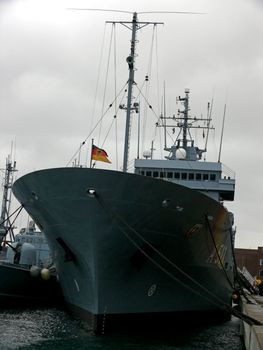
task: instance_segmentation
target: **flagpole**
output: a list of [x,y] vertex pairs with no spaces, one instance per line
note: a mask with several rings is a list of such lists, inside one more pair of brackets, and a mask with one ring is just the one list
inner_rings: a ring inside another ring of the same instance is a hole
[[92,155],[93,145],[94,139],[92,139],[91,148],[90,161],[90,169],[92,166]]

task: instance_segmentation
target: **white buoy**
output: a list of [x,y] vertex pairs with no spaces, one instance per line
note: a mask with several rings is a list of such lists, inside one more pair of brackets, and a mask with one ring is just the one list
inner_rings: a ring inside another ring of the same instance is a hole
[[48,280],[50,277],[50,273],[49,269],[45,268],[44,267],[41,271],[41,276],[43,280]]
[[30,275],[33,277],[38,277],[40,273],[40,268],[36,266],[32,265],[34,266],[31,266],[30,271]]

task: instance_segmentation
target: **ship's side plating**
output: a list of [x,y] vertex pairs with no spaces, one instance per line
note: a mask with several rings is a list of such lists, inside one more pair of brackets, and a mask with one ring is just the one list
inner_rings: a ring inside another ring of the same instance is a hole
[[91,327],[96,329],[96,317],[105,316],[157,313],[170,313],[180,311],[199,311],[224,309],[225,304],[230,304],[232,291],[231,284],[233,280],[233,258],[231,249],[232,229],[231,218],[225,208],[218,202],[201,193],[179,185],[165,181],[133,174],[102,170],[81,168],[58,168],[33,172],[18,179],[13,187],[14,194],[45,233],[53,254],[65,300],[72,308],[95,322]]

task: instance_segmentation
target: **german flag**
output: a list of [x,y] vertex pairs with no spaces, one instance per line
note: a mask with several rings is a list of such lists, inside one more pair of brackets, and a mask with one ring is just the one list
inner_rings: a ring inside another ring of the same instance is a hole
[[92,148],[91,159],[94,160],[108,163],[112,163],[111,162],[108,158],[107,159],[108,155],[105,150],[101,149],[94,145],[92,145]]

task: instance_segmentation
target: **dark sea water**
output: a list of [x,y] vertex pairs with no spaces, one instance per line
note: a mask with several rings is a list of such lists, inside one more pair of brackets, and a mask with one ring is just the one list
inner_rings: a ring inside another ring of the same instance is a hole
[[178,330],[175,329],[174,334],[169,333],[161,335],[157,333],[153,335],[133,334],[120,334],[99,336],[95,336],[84,329],[78,321],[72,319],[65,311],[53,308],[47,309],[25,310],[0,310],[0,350],[52,350],[57,349],[62,350],[77,350],[81,349],[98,350],[129,350],[133,349],[156,350],[218,350],[222,349],[227,350],[244,350],[242,339],[240,336],[240,321],[234,317],[229,321],[212,325],[188,327]]

